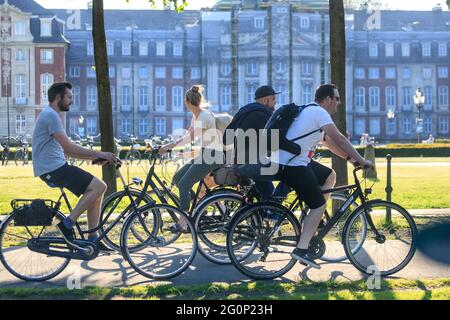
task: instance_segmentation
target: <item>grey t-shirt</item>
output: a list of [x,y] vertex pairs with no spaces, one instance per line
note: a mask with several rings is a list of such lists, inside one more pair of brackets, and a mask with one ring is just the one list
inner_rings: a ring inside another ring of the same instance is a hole
[[32,161],[35,176],[40,176],[55,170],[63,166],[66,162],[64,151],[62,147],[59,143],[53,136],[54,133],[61,132],[65,132],[60,115],[53,109],[49,106],[47,106],[41,112],[36,122],[33,134],[32,147]]

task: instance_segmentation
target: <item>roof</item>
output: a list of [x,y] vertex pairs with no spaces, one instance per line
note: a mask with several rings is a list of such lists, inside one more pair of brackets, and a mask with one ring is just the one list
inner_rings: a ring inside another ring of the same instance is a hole
[[50,10],[46,9],[33,0],[0,0],[0,5],[2,5],[6,2],[7,2],[11,5],[16,7],[20,9],[21,11],[31,13],[34,15],[53,17],[55,14]]

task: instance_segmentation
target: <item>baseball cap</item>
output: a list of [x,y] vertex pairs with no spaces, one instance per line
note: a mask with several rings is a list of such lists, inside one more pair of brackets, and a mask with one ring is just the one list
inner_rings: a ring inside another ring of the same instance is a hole
[[281,93],[282,92],[275,92],[275,91],[272,87],[268,85],[266,85],[259,87],[255,92],[255,100],[268,96],[269,96]]

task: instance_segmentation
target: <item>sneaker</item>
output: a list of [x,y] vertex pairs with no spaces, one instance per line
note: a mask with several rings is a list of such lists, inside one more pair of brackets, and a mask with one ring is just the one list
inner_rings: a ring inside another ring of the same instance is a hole
[[320,265],[319,265],[316,263],[314,261],[311,257],[308,256],[307,251],[308,250],[304,250],[297,248],[291,253],[291,255],[292,257],[297,260],[304,265],[307,265],[317,269],[321,269]]
[[63,221],[61,221],[61,222],[57,224],[57,227],[61,233],[65,241],[70,244],[73,244],[74,239],[73,230],[68,228],[64,225]]

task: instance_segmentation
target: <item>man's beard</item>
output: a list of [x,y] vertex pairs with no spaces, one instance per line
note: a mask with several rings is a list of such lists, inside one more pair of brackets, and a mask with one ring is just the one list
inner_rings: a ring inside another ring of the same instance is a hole
[[68,105],[64,105],[64,102],[62,101],[61,100],[58,104],[58,106],[60,110],[60,111],[64,112],[68,112],[70,109],[70,104]]

